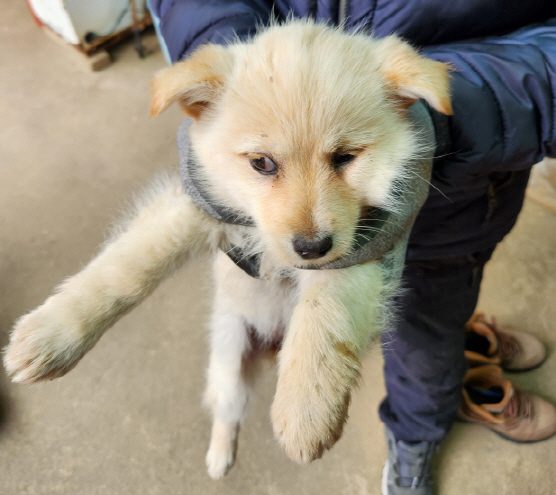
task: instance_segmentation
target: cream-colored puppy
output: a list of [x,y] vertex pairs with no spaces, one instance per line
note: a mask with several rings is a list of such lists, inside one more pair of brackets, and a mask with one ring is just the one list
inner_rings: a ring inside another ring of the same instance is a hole
[[[405,247],[405,235],[395,236],[388,226],[399,214],[403,196],[411,193],[414,173],[423,181],[415,167],[408,173],[408,164],[429,153],[420,131],[408,118],[409,105],[421,97],[442,113],[451,113],[446,66],[426,59],[395,37],[376,40],[364,34],[349,34],[310,22],[295,22],[265,30],[249,42],[199,48],[190,58],[160,72],[154,81],[152,111],[154,116],[176,101],[193,121],[189,130],[190,148],[186,163],[186,194],[178,177],[161,179],[141,201],[117,234],[81,272],[63,282],[49,299],[16,323],[3,362],[15,382],[31,382],[58,377],[69,371],[117,319],[147,296],[168,273],[201,251],[211,250],[215,259],[216,296],[211,324],[211,350],[206,398],[215,419],[206,460],[210,476],[220,478],[233,463],[234,446],[249,394],[243,370],[246,355],[255,351],[254,342],[270,344],[281,341],[277,388],[271,415],[275,434],[291,459],[308,463],[337,441],[345,419],[351,391],[360,370],[360,358],[370,340],[385,324],[387,303],[399,279]],[[379,259],[359,256],[361,244],[391,234]],[[371,218],[364,220],[371,207],[392,215],[373,228]],[[235,265],[254,258],[258,277],[251,276]],[[209,213],[212,207],[226,212],[228,220]],[[406,215],[409,221],[400,227],[406,235],[414,216]]]

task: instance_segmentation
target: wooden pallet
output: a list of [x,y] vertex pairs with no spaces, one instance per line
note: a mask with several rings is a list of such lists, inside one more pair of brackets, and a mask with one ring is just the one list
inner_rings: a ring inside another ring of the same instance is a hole
[[[143,19],[134,23],[134,25],[108,36],[100,36],[88,43],[83,41],[78,45],[69,44],[59,35],[46,25],[39,24],[48,37],[60,44],[68,48],[67,52],[71,54],[75,59],[92,71],[100,71],[111,65],[112,59],[109,50],[119,44],[135,36],[136,43],[139,35],[152,26],[152,21],[147,11]],[[144,57],[156,49],[152,46],[146,46],[141,42],[136,48],[140,57]]]

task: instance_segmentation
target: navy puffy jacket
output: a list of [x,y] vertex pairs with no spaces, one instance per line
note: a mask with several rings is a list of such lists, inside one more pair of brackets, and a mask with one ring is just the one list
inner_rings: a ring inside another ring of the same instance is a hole
[[237,35],[244,37],[254,33],[258,25],[267,22],[273,9],[276,17],[310,17],[333,24],[344,21],[347,27],[364,26],[377,37],[396,33],[420,48],[427,56],[450,63],[456,68],[452,79],[454,116],[450,118],[434,116],[442,138],[433,174],[433,187],[413,229],[408,252],[409,260],[465,255],[493,247],[512,227],[521,207],[530,167],[546,156],[556,156],[556,2],[552,0],[401,0],[275,0],[151,0],[151,10],[160,23],[159,28],[173,61],[179,60],[203,43],[224,43]]

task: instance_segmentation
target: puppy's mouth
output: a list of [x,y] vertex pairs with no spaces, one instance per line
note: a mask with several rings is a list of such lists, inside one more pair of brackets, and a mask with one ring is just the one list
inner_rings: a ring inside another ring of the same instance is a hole
[[314,262],[294,265],[294,268],[298,269],[309,270],[316,270],[321,269],[326,266],[337,262],[344,258],[346,255],[335,256],[337,257],[328,258],[319,262]]

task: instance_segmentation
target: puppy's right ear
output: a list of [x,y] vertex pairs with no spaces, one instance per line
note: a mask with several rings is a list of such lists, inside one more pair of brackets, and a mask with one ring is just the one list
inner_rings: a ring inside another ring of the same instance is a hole
[[194,119],[198,119],[206,108],[210,105],[222,90],[227,76],[231,71],[233,64],[233,57],[229,49],[219,45],[209,44],[198,49],[188,58],[160,71],[156,74],[152,83],[152,91],[150,111],[150,116],[157,116],[174,102],[178,102],[186,114]]

